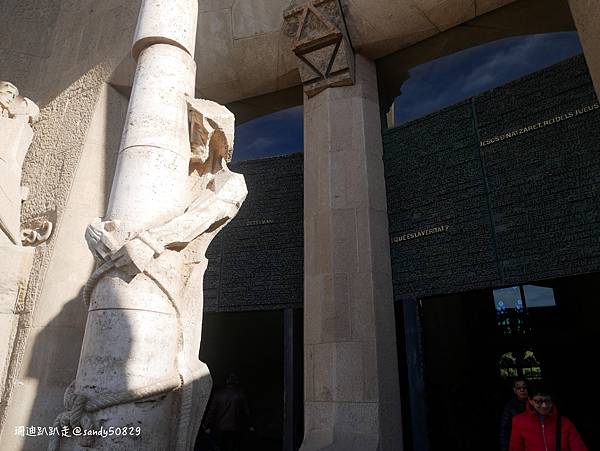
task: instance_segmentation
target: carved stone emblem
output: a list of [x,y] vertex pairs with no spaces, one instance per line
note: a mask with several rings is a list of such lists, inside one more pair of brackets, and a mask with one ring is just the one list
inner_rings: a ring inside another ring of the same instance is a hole
[[306,94],[311,97],[330,87],[345,86],[354,84],[354,55],[345,24],[343,14],[338,0],[311,0],[300,4],[296,2],[284,12],[285,32],[292,40],[292,50],[299,59],[299,70]]

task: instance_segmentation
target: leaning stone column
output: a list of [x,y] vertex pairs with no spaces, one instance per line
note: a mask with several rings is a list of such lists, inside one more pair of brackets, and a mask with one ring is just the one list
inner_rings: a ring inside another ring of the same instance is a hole
[[297,2],[284,13],[293,50],[297,55],[306,95],[304,107],[304,289],[305,435],[301,450],[370,451],[402,450],[402,441],[399,388],[388,229],[376,71],[373,62],[354,54],[347,37],[341,9],[337,0],[313,0],[306,2]]
[[[234,117],[226,108],[209,101],[194,99],[195,64],[193,59],[197,17],[198,0],[145,0],[142,4],[132,50],[137,66],[106,217],[89,225],[85,236],[91,251],[100,263],[83,290],[83,297],[89,309],[76,380],[65,390],[65,411],[57,417],[54,426],[70,433],[73,438],[53,437],[49,450],[94,448],[104,450],[192,450],[211,384],[208,368],[198,360],[202,315],[202,280],[207,264],[205,252],[213,237],[235,216],[247,193],[243,177],[228,170],[226,163],[231,157]],[[102,437],[86,436],[90,431],[104,433]]]

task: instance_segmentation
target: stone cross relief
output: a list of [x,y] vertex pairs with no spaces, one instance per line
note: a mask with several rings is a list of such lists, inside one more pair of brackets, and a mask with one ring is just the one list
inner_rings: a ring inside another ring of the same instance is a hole
[[23,163],[33,137],[33,131],[31,127],[39,118],[39,109],[35,103],[29,99],[20,95],[16,86],[6,81],[0,81],[0,134],[2,141],[0,148],[0,244],[12,244],[17,246],[38,244],[48,239],[52,231],[52,223],[44,219],[39,225],[39,229],[31,228],[20,230],[20,224],[21,202],[27,199],[28,189],[21,186],[21,175]]
[[[122,294],[135,291],[134,301],[127,301],[128,295],[122,297],[121,303],[133,302],[150,309],[160,304],[177,312],[175,328],[168,327],[171,336],[162,338],[171,341],[176,349],[173,367],[156,375],[148,374],[147,385],[109,393],[99,391],[90,396],[90,387],[86,385],[86,373],[83,352],[77,377],[67,389],[64,397],[66,410],[57,417],[54,426],[92,428],[113,415],[105,410],[120,405],[131,404],[169,393],[179,396],[176,431],[177,443],[174,449],[187,449],[191,440],[192,445],[201,420],[201,414],[209,394],[200,381],[208,372],[206,365],[198,359],[200,346],[203,305],[203,278],[208,262],[204,254],[214,237],[237,213],[247,194],[244,177],[227,169],[227,162],[231,160],[234,134],[234,115],[225,107],[208,100],[188,99],[189,143],[191,151],[187,181],[188,205],[183,213],[145,230],[128,230],[120,220],[103,221],[98,219],[87,227],[85,237],[90,250],[99,264],[83,290],[83,297],[90,310],[98,309],[115,297],[115,282]],[[60,437],[50,441],[49,450],[61,450]],[[129,349],[123,360],[145,358]],[[81,439],[80,446],[93,446],[93,439]],[[114,359],[119,359],[120,351],[116,350],[112,352]],[[109,370],[95,365],[93,372]],[[161,325],[145,324],[149,328],[154,326],[160,329]],[[151,350],[168,353],[169,349]]]

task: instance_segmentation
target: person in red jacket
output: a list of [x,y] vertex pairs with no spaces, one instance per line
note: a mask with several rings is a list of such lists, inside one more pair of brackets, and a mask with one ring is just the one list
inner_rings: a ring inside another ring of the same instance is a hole
[[[567,418],[559,414],[549,390],[540,385],[529,388],[529,398],[526,411],[513,417],[512,428],[509,451],[588,451],[588,449],[571,421]],[[556,446],[560,436],[560,449]],[[560,433],[558,432],[557,423],[560,424]]]

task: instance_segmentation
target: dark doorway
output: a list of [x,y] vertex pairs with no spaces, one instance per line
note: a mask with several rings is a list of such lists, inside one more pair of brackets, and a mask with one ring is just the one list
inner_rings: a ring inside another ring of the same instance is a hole
[[499,420],[503,405],[511,396],[510,377],[524,375],[531,379],[542,379],[553,387],[560,412],[573,421],[590,449],[600,449],[600,441],[593,428],[600,422],[600,412],[589,400],[598,378],[593,361],[600,335],[597,320],[600,315],[600,275],[592,274],[535,282],[497,289],[488,289],[424,299],[418,302],[423,342],[422,350],[424,366],[425,404],[430,451],[465,451],[498,450]]
[[230,372],[236,372],[248,399],[251,415],[251,422],[255,429],[254,433],[249,435],[245,443],[244,451],[281,451],[283,442],[284,396],[284,322],[283,311],[262,311],[258,312],[208,313],[204,316],[200,357],[210,369],[214,387],[221,386]]

